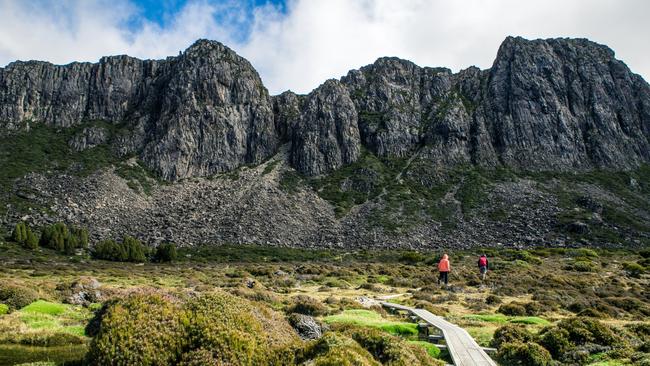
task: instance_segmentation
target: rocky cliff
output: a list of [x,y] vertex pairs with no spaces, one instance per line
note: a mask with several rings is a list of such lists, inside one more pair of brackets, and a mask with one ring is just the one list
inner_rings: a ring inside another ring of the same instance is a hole
[[[9,213],[16,219],[32,208],[29,216],[44,221],[62,218],[36,214],[45,205],[52,212],[52,198],[58,198],[55,212],[66,212],[63,219],[84,222],[108,233],[109,222],[99,223],[90,206],[73,214],[60,200],[74,200],[73,192],[88,186],[89,180],[54,190],[44,182],[61,179],[57,174],[105,174],[111,165],[129,182],[139,181],[139,187],[158,187],[187,178],[229,176],[262,163],[272,171],[267,160],[273,157],[282,166],[273,183],[283,197],[260,215],[274,216],[274,208],[292,202],[310,212],[316,207],[330,207],[333,211],[315,227],[290,215],[277,231],[311,227],[310,232],[300,237],[300,242],[395,241],[413,227],[421,231],[411,242],[426,242],[428,237],[440,235],[446,221],[455,223],[454,230],[481,233],[472,222],[483,207],[492,213],[496,204],[485,198],[504,187],[503,179],[489,172],[506,172],[517,182],[549,173],[588,176],[593,172],[623,172],[639,205],[633,203],[637,235],[647,229],[648,197],[640,180],[650,159],[650,85],[631,71],[606,47],[584,39],[527,40],[509,37],[502,44],[490,70],[471,68],[454,73],[444,68],[421,67],[399,58],[382,58],[337,80],[329,80],[304,97],[288,92],[271,97],[251,64],[217,41],[199,40],[180,55],[162,60],[140,60],[126,56],[103,57],[98,63],[76,63],[60,66],[38,61],[14,62],[0,69],[0,132],[6,142],[17,136],[28,141],[46,130],[58,139],[65,137],[66,150],[57,155],[45,149],[41,165],[10,165],[15,150],[4,153],[8,173],[3,185]],[[545,210],[547,229],[534,228],[536,240],[552,240],[546,236],[588,219],[570,216],[565,223],[560,200],[551,204],[558,210]],[[184,240],[176,233],[160,236],[162,222],[149,222],[155,233],[134,228],[143,237],[152,236],[162,240]],[[256,225],[244,212],[257,204],[252,200],[235,219],[229,218],[228,225],[245,225],[241,233]],[[296,244],[289,235],[268,233],[253,236],[254,240]],[[34,191],[28,194],[38,205],[11,203],[17,192]],[[317,194],[304,202],[283,196],[306,189]],[[212,223],[199,220],[195,226],[223,232],[224,219]],[[132,184],[128,187],[158,212],[161,202],[153,203]],[[195,205],[203,215],[216,207],[200,200]],[[202,241],[235,241],[233,233]],[[477,191],[482,199],[476,204],[465,204]],[[99,195],[96,210],[111,201]],[[118,232],[129,231],[128,214]],[[579,195],[594,188],[581,187]],[[147,222],[145,210],[138,217]]]

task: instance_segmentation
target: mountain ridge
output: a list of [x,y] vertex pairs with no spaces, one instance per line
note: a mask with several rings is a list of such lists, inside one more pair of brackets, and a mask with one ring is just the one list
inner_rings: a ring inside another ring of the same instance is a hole
[[[218,225],[199,218],[197,225],[222,233],[190,242],[274,242],[280,244],[331,245],[337,243],[397,242],[399,246],[424,245],[428,237],[441,235],[433,241],[443,242],[453,235],[443,232],[448,221],[470,233],[467,241],[476,243],[480,234],[471,212],[496,206],[488,197],[501,189],[528,190],[516,204],[547,193],[529,184],[526,175],[547,172],[587,176],[602,169],[639,181],[650,158],[650,86],[618,59],[610,48],[584,39],[529,40],[509,36],[501,45],[491,69],[468,68],[455,73],[445,68],[421,67],[409,61],[385,56],[338,79],[330,79],[305,96],[288,91],[271,97],[251,63],[217,41],[199,40],[179,55],[160,60],[141,60],[127,56],[106,56],[97,63],[74,63],[62,66],[39,62],[17,62],[0,69],[0,128],[5,139],[34,127],[45,133],[66,134],[71,152],[61,152],[62,157],[101,154],[98,176],[123,187],[105,194],[133,196],[133,202],[142,202],[143,212],[175,209],[141,195],[145,187],[171,184],[181,192],[187,179],[238,176],[244,170],[270,166],[272,174],[257,172],[255,176],[275,193],[250,222],[242,214],[255,200],[235,210],[243,210],[238,219],[217,217]],[[54,166],[26,168],[5,184],[6,201],[12,201],[18,192],[35,190],[39,206],[27,215],[38,224],[60,219],[93,224],[92,207],[71,198],[88,184],[88,180],[53,190],[50,172]],[[561,218],[560,191],[553,191],[535,234],[526,240],[522,231],[509,240],[513,228],[494,233],[494,241],[527,242],[557,242],[558,237],[585,224],[590,233],[599,232],[598,223],[586,224],[587,214]],[[278,231],[308,229],[296,239],[286,232],[243,235],[246,240],[221,225],[257,227],[267,214],[281,221]],[[152,230],[137,228],[133,234],[156,241],[184,241],[181,227],[165,236],[163,222],[154,220]],[[625,188],[625,194],[640,195],[641,207],[625,211],[642,224],[648,214],[648,197],[643,184]],[[223,203],[241,190],[261,189],[252,177],[247,183],[233,182],[233,187],[216,188],[206,182],[204,189],[224,189],[224,195],[213,199]],[[279,214],[273,210],[289,203],[310,213],[313,224],[299,218],[286,207]],[[113,165],[132,186],[125,188],[102,167]],[[74,201],[80,212],[52,202],[52,196]],[[97,225],[99,238],[112,235],[109,221]],[[492,173],[501,171],[517,177],[513,187]],[[92,170],[88,160],[69,162],[76,170]],[[125,214],[116,233],[129,232],[129,216]],[[643,224],[628,239],[648,237]],[[24,216],[25,212],[10,206],[11,220]],[[410,241],[402,237],[415,227],[421,232]],[[181,213],[177,220],[184,224],[197,214]],[[312,190],[305,202],[290,195],[296,188],[301,196]],[[109,203],[106,197],[94,197],[102,208]],[[115,218],[123,214],[114,207],[108,216]],[[211,202],[197,204],[199,212],[211,206]],[[609,202],[613,206],[620,192],[614,193]],[[46,179],[24,175],[32,171]],[[613,242],[628,241],[624,235]],[[30,181],[36,189],[22,184]],[[142,221],[150,220],[134,213]]]

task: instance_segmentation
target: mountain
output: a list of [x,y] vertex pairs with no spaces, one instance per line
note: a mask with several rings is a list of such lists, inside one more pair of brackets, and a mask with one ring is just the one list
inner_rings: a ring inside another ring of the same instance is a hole
[[218,41],[199,40],[176,57],[159,60],[140,60],[126,56],[103,57],[98,63],[74,63],[62,66],[37,61],[15,62],[0,70],[0,135],[3,140],[0,157],[5,173],[1,180],[5,227],[22,218],[36,225],[61,220],[89,227],[95,239],[132,234],[150,242],[172,241],[189,244],[230,242],[304,246],[383,246],[568,245],[580,242],[596,245],[650,245],[650,85],[619,61],[608,47],[583,39],[528,40],[510,37],[502,43],[492,67],[486,71],[472,67],[453,74],[449,69],[422,67],[398,58],[382,58],[337,80],[328,80],[306,96],[287,92],[271,97],[251,64]]

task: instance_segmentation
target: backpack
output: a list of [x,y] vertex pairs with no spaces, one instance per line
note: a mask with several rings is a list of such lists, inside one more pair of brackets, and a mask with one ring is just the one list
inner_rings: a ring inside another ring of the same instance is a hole
[[485,257],[480,257],[478,263],[480,267],[486,267],[487,265],[487,258]]

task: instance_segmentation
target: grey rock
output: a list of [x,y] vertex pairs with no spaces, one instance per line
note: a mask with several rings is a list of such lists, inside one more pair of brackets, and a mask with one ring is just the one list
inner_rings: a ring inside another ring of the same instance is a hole
[[335,80],[329,80],[307,96],[300,119],[292,134],[291,163],[298,171],[309,176],[325,174],[357,160],[361,150],[361,145],[357,121],[357,113],[348,92],[340,82]]
[[311,316],[300,314],[294,313],[289,316],[289,322],[303,340],[312,340],[321,338],[323,333],[323,329],[320,323],[316,321],[316,319]]
[[73,137],[69,142],[70,147],[79,152],[108,142],[109,135],[105,128],[97,127],[86,127],[78,134]]

